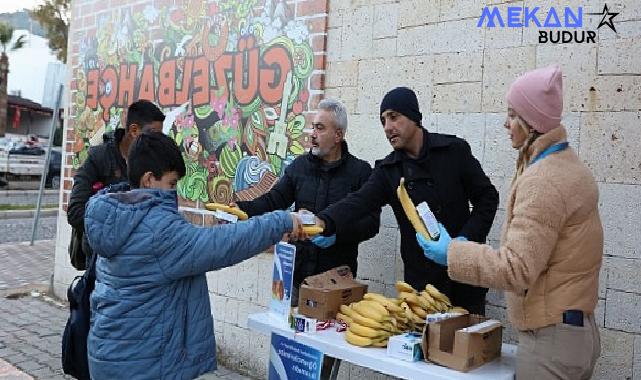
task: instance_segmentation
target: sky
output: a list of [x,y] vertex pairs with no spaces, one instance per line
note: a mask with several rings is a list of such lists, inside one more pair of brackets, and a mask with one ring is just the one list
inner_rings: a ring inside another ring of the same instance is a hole
[[42,0],[0,0],[0,13],[8,13],[18,11],[24,8],[28,9],[32,9],[34,6],[39,4],[43,2]]

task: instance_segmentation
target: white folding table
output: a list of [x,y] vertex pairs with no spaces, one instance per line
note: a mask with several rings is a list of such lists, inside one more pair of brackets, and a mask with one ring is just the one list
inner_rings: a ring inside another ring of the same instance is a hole
[[272,332],[314,348],[322,352],[326,355],[337,359],[332,372],[332,380],[337,374],[337,370],[342,360],[389,375],[404,379],[414,380],[419,379],[460,379],[469,380],[474,379],[513,380],[515,375],[516,353],[516,346],[508,344],[503,344],[501,357],[474,370],[464,373],[434,364],[422,361],[418,362],[407,362],[386,355],[386,348],[362,348],[354,346],[346,342],[342,333],[338,333],[333,328],[312,333],[296,333],[285,323],[268,312],[252,314],[248,316],[248,327],[252,330],[269,336]]

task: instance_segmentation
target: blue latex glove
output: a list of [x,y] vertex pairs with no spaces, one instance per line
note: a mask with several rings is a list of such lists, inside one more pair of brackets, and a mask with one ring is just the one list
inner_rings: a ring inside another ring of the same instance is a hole
[[419,244],[424,251],[424,254],[428,259],[433,261],[440,265],[447,266],[447,254],[448,248],[452,239],[443,225],[439,222],[439,231],[440,235],[437,241],[428,240],[418,233],[415,235]]
[[327,248],[335,244],[336,240],[336,234],[329,236],[318,235],[312,238],[311,241],[312,243],[321,248]]

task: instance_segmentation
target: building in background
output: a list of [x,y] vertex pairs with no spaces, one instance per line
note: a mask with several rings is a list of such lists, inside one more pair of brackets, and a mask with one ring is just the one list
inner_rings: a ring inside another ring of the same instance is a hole
[[19,93],[21,97],[48,106],[43,103],[46,98],[51,98],[50,94],[45,95],[45,85],[48,75],[53,75],[54,73],[64,69],[50,69],[48,64],[52,63],[64,66],[64,64],[57,59],[48,46],[48,40],[40,36],[33,34],[26,30],[15,30],[13,36],[15,40],[21,35],[26,35],[24,48],[13,51],[7,51],[9,66],[8,83],[7,94],[14,94]]
[[51,122],[53,115],[53,110],[40,104],[17,95],[9,95],[8,96],[7,125],[6,135],[34,135],[47,138],[50,132]]

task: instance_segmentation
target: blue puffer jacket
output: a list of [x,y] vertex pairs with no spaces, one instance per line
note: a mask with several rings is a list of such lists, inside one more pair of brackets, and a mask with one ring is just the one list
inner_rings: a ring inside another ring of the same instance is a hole
[[191,379],[216,368],[214,331],[205,272],[233,265],[253,256],[280,240],[283,234],[292,230],[292,221],[287,212],[279,211],[238,223],[205,228],[192,225],[178,214],[176,191],[140,190],[112,193],[105,192],[92,198],[88,203],[85,219],[85,231],[94,253],[98,254],[96,269],[96,285],[91,297],[91,327],[88,339],[88,351],[90,371],[93,380],[112,379]]

